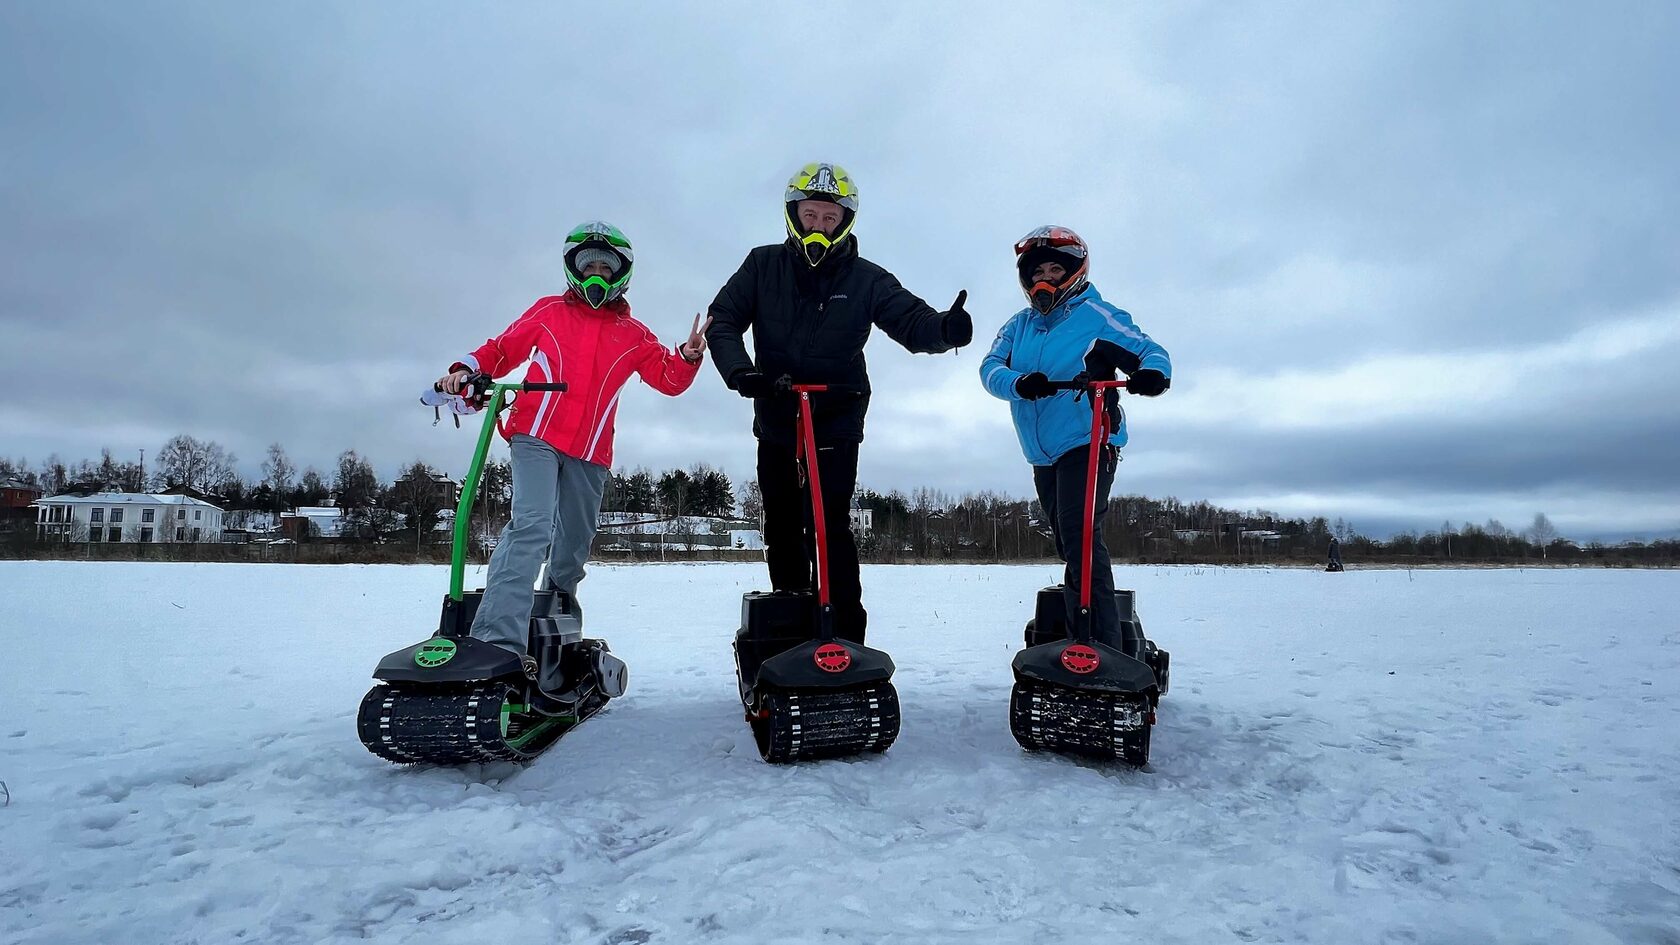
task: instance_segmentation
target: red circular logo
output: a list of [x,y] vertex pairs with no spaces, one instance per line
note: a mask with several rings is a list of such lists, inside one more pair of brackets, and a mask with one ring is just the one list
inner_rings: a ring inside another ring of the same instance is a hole
[[825,672],[834,673],[844,672],[849,667],[852,660],[850,652],[843,646],[835,643],[827,643],[818,647],[814,654],[814,660],[817,666]]
[[1061,661],[1065,668],[1076,674],[1088,674],[1097,669],[1100,661],[1099,654],[1091,647],[1081,644],[1075,644],[1067,647],[1061,652]]

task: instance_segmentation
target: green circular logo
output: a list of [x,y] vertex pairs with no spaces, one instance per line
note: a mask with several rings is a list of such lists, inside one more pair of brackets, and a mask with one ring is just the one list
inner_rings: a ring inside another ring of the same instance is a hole
[[435,668],[448,662],[456,656],[457,646],[454,640],[447,638],[435,638],[420,645],[415,656],[415,662],[422,668]]

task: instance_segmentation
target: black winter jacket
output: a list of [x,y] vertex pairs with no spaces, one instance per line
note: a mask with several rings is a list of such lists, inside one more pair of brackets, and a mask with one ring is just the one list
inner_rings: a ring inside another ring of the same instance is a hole
[[[905,288],[885,269],[860,257],[853,236],[814,268],[807,264],[791,241],[754,248],[718,293],[707,313],[714,320],[706,335],[715,366],[732,390],[739,375],[756,369],[772,379],[788,374],[794,382],[854,385],[870,390],[863,348],[873,326],[880,326],[893,340],[914,353],[941,353],[952,348],[943,338],[943,316]],[[869,397],[816,393],[812,398],[816,438],[825,442],[861,442]],[[764,440],[792,443],[795,437],[796,397],[776,396],[754,400],[754,435]],[[749,358],[742,335],[750,328],[753,334],[753,355]]]

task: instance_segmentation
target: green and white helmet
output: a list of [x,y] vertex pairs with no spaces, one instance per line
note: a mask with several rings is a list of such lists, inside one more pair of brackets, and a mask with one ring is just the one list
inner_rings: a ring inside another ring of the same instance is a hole
[[[567,236],[564,263],[567,281],[576,294],[596,310],[623,296],[629,284],[633,269],[633,252],[630,242],[618,228],[602,221],[590,221],[574,227]],[[592,275],[585,276],[582,270],[593,262],[605,262],[611,270],[611,276]]]

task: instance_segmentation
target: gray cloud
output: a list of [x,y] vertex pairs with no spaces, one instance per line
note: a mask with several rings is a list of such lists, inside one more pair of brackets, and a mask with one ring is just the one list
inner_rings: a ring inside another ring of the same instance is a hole
[[[0,328],[25,365],[47,364],[51,383],[18,385],[0,428],[0,454],[37,458],[151,449],[181,431],[227,443],[252,471],[270,440],[318,467],[353,445],[389,473],[411,457],[461,469],[469,437],[433,429],[412,395],[447,363],[559,286],[558,243],[569,224],[596,216],[618,221],[638,244],[635,312],[666,339],[678,335],[751,246],[780,238],[779,187],[793,166],[818,157],[845,162],[862,183],[861,248],[938,307],[966,286],[983,337],[1020,306],[1008,245],[1030,226],[1053,220],[1077,227],[1094,246],[1094,281],[1174,353],[1176,387],[1166,399],[1137,406],[1124,488],[1418,528],[1547,504],[1583,533],[1680,527],[1671,409],[1680,393],[1666,322],[1680,317],[1675,43],[1680,17],[1669,4],[1622,5],[1609,13],[1528,5],[1271,6],[1221,15],[1076,4],[1052,27],[1021,20],[1019,6],[874,4],[851,9],[837,32],[769,5],[578,10],[537,5],[486,12],[442,5],[311,5],[249,9],[215,3],[0,5]],[[861,472],[871,486],[1028,491],[1004,408],[973,382],[981,350],[943,358],[912,357],[879,338],[869,348],[878,390]],[[708,374],[676,401],[636,388],[621,406],[619,460],[658,467],[702,460],[750,476],[747,409]],[[1572,360],[1571,347],[1630,323],[1657,325],[1650,339]],[[1311,400],[1340,383],[1355,405]]]

